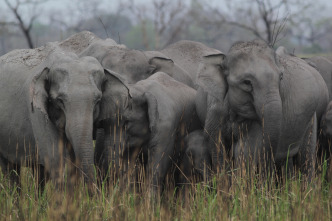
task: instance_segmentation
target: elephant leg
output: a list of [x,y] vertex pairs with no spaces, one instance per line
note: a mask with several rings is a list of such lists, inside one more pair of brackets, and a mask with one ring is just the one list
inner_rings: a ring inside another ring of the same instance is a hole
[[4,157],[0,156],[0,165],[2,172],[4,175],[4,177],[8,178],[11,186],[13,187],[15,184],[18,188],[19,186],[18,190],[20,190],[20,175],[21,166],[17,164],[14,164],[10,162],[6,159]]
[[211,176],[211,160],[208,151],[208,145],[205,141],[203,131],[195,131],[188,135],[186,139],[186,150],[184,156],[183,162],[184,168],[184,174],[188,177],[193,177],[197,175],[206,182],[210,180]]
[[296,158],[297,164],[303,174],[307,175],[307,179],[310,183],[314,174],[315,166],[316,147],[317,139],[317,120],[316,113],[315,113],[312,118],[304,136],[304,137],[303,141]]
[[97,168],[97,170],[100,175],[101,179],[104,179],[106,176],[107,170],[105,171],[106,168],[105,167],[104,162],[106,159],[104,147],[105,145],[105,133],[104,129],[100,128],[98,128],[96,132],[95,152],[95,164]]
[[170,166],[173,151],[174,143],[174,138],[171,134],[168,136],[166,135],[158,139],[159,136],[154,137],[150,142],[149,146],[148,161],[148,167],[150,183],[152,184],[152,191],[154,196],[157,192],[161,193],[164,187],[164,180]]
[[7,162],[0,154],[0,167],[1,171],[3,174],[4,175],[8,174],[7,173]]
[[33,173],[33,175],[35,178],[37,182],[38,187],[37,185],[38,192],[40,192],[42,194],[44,191],[46,183],[49,178],[48,174],[45,173],[45,167],[42,165],[38,165],[34,168],[32,169]]

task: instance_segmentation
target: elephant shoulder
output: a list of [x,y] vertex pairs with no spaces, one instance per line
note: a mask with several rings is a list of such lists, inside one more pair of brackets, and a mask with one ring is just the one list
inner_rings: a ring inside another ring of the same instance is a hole
[[59,47],[66,51],[70,51],[76,53],[74,54],[79,54],[84,50],[92,43],[100,39],[100,38],[91,32],[87,31],[84,31],[77,33],[60,42],[59,43]]

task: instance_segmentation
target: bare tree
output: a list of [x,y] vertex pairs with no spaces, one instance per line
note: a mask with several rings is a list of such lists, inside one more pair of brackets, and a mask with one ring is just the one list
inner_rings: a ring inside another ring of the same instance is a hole
[[150,22],[153,24],[154,42],[153,48],[159,49],[172,42],[176,35],[182,31],[183,25],[185,21],[186,13],[188,13],[188,7],[184,4],[182,0],[171,1],[167,0],[151,0],[150,4],[138,4],[133,0],[129,0],[122,3],[121,7],[126,9],[130,11],[133,17],[133,20],[137,21],[140,25],[142,34],[143,44],[145,48],[150,48],[150,43],[148,37],[148,23]]
[[295,17],[301,16],[312,3],[307,0],[299,1],[301,0],[248,0],[240,1],[236,0],[234,1],[224,1],[226,7],[210,7],[211,11],[216,15],[216,22],[224,23],[242,28],[249,31],[257,37],[273,45],[277,40],[278,35],[280,35],[288,20],[295,21]]
[[[323,47],[324,41],[328,40],[332,32],[332,18],[329,12],[325,11],[325,7],[323,5],[315,4],[307,10],[307,13],[303,14],[292,26],[291,35],[298,39],[300,46],[307,45],[312,45],[310,46],[317,49]],[[331,50],[331,47],[328,48]]]
[[[45,2],[45,0],[16,0],[15,3],[12,3],[8,0],[4,0],[6,4],[15,17],[16,21],[17,22],[11,22],[6,24],[9,25],[17,25],[23,33],[27,41],[29,48],[34,48],[33,40],[32,39],[31,32],[33,24],[39,15],[39,14],[36,9],[38,5]],[[28,19],[24,19],[23,16],[23,12],[20,11],[21,7],[27,6],[28,5],[32,6],[32,14],[30,18]]]

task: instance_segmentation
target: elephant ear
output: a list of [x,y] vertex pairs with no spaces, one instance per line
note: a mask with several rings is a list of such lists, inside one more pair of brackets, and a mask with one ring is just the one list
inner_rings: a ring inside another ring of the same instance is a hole
[[171,72],[174,66],[174,61],[162,53],[158,51],[145,51],[144,53],[147,59],[150,66],[151,74],[153,74],[159,71],[168,72],[166,73]]
[[35,108],[39,110],[44,114],[47,119],[48,117],[46,105],[48,97],[48,93],[47,91],[49,87],[48,78],[49,68],[45,67],[43,70],[33,77],[30,87],[31,113],[35,112]]
[[117,113],[122,113],[129,105],[129,101],[132,97],[128,86],[126,85],[125,80],[121,75],[113,71],[108,69],[104,69],[105,75],[105,80],[102,87],[102,94],[103,92],[101,104],[100,120],[111,118],[115,118],[117,115]]
[[219,101],[223,101],[224,96],[226,95],[227,87],[227,86],[222,67],[222,64],[225,58],[224,54],[218,53],[220,54],[215,54],[203,56],[202,62],[200,64],[198,70],[197,78],[197,82],[196,82],[200,88],[201,88],[210,95],[214,97]]
[[158,130],[157,127],[159,119],[158,103],[157,100],[153,94],[149,92],[145,92],[143,95],[143,98],[147,104],[147,109],[149,122],[149,126],[151,133],[151,137],[154,137]]
[[174,63],[173,60],[165,57],[154,57],[149,60],[149,64],[156,68],[154,68],[153,72],[155,73],[160,71],[162,72],[169,73],[167,74],[172,73],[174,67]]
[[[55,125],[51,122],[47,110],[48,96],[48,91],[50,87],[50,83],[48,78],[49,72],[49,68],[45,67],[42,71],[38,71],[37,75],[34,76],[31,82],[30,87],[30,103],[31,101],[30,119],[34,136],[37,143],[38,151],[40,158],[40,163],[44,164],[45,168],[48,170],[55,166],[59,166],[57,155],[63,153],[64,143],[63,137],[60,135],[58,130]],[[51,147],[54,155],[50,156],[49,154]]]

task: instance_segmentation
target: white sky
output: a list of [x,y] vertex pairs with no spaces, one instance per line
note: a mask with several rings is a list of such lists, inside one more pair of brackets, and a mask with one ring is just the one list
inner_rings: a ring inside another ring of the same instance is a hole
[[[79,7],[84,7],[84,2],[88,2],[88,5],[91,6],[91,3],[95,2],[97,6],[99,3],[100,9],[106,11],[115,12],[116,11],[121,0],[46,0],[46,3],[43,3],[40,7],[42,10],[39,20],[45,16],[45,19],[49,17],[47,13],[52,10],[66,11],[66,14],[69,8],[75,10]],[[332,10],[332,0],[316,0],[314,1],[321,5],[323,9],[327,15],[332,16],[331,12]],[[4,0],[0,0],[0,19],[4,17],[2,14],[8,10]],[[205,0],[208,2],[217,7],[221,7],[220,0]],[[152,0],[134,0],[135,3],[139,3],[148,4]],[[192,0],[183,0],[183,2],[189,3]],[[17,0],[8,0],[14,4]],[[69,21],[69,17],[76,17],[68,15],[68,18],[65,19]],[[281,0],[276,0],[274,1],[278,2]],[[168,0],[171,2],[172,0]],[[7,17],[8,19],[8,14]]]

